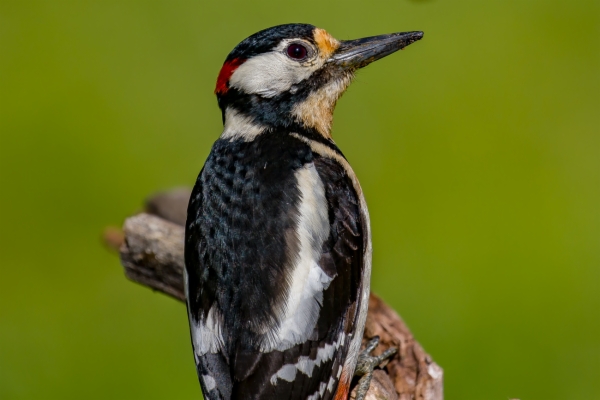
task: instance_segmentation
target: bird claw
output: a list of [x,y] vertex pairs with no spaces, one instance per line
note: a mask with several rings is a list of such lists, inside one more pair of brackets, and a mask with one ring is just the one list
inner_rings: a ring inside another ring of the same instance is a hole
[[361,376],[357,385],[355,400],[364,400],[370,385],[374,369],[380,365],[380,364],[394,355],[398,352],[398,348],[390,348],[378,356],[372,356],[371,353],[378,345],[380,340],[379,336],[375,336],[367,343],[366,347],[359,355],[355,371],[355,376]]

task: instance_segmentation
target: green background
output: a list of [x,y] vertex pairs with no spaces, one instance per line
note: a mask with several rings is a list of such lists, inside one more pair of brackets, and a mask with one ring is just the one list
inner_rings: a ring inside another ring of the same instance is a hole
[[400,312],[424,347],[444,369],[447,399],[600,399],[600,4],[597,0],[331,1],[273,2],[223,1],[14,1],[0,0],[0,399],[199,399],[184,305],[125,280],[116,256],[101,246],[101,232],[139,209],[145,196],[159,189],[192,184],[221,128],[220,114],[212,93],[219,68],[228,52],[242,39],[260,29],[285,22],[310,22],[343,39],[407,30],[425,30],[425,39],[361,72],[337,108],[333,135],[360,177],[370,207],[374,240],[373,288]]

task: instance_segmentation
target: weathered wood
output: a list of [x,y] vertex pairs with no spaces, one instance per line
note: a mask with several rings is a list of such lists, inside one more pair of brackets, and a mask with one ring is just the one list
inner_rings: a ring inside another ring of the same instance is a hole
[[[128,218],[125,222],[122,236],[113,230],[108,230],[105,236],[108,245],[119,249],[126,276],[133,281],[162,292],[180,301],[186,300],[183,288],[184,246],[184,229],[182,225],[189,191],[181,190],[163,193],[148,200],[146,204],[146,210],[158,215],[144,213]],[[443,371],[420,346],[399,316],[376,295],[371,294],[369,309],[363,342],[377,335],[382,339],[374,354],[379,354],[392,345],[400,350],[382,369],[375,372],[366,400],[443,400]]]

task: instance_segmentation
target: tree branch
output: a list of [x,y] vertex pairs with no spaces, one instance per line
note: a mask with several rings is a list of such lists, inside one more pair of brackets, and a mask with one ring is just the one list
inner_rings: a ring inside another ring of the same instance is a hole
[[[188,189],[180,189],[160,194],[149,199],[146,204],[146,211],[155,215],[144,213],[128,218],[125,222],[122,234],[108,229],[104,238],[109,246],[119,249],[126,276],[133,281],[162,292],[180,301],[185,301],[183,286],[184,248],[184,230],[183,226],[189,193]],[[381,336],[380,344],[374,354],[379,354],[391,346],[399,348],[399,353],[380,370],[376,370],[366,400],[443,400],[443,371],[420,346],[400,317],[376,295],[371,294],[367,319],[363,342],[376,335]]]

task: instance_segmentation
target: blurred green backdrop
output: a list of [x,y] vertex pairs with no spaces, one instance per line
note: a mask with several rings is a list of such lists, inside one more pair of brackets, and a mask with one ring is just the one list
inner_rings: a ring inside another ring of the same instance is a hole
[[184,305],[126,281],[116,258],[101,245],[100,235],[106,224],[120,225],[124,218],[139,209],[143,198],[154,190],[192,184],[221,128],[219,111],[212,93],[218,70],[231,47],[256,30],[285,22],[310,22],[343,39],[406,30],[425,30],[425,40],[362,71],[338,107],[333,134],[360,177],[371,210],[375,250],[373,288],[400,312],[426,349],[445,370],[447,399],[600,399],[600,3],[596,0],[330,1],[277,2],[219,1],[0,1],[0,357],[0,399],[196,399],[200,396],[191,354]]

